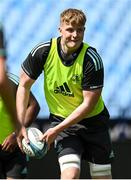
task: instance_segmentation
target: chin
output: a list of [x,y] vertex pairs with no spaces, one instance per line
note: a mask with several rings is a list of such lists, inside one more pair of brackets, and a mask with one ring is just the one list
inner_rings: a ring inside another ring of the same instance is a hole
[[70,49],[75,50],[77,50],[80,46],[81,45],[76,45],[71,47],[70,48]]

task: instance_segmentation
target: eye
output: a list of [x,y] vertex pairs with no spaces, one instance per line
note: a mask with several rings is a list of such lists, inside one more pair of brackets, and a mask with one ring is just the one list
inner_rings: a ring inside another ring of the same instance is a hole
[[71,33],[74,31],[72,28],[68,28],[67,31]]
[[80,33],[84,31],[84,29],[83,28],[79,28],[78,30],[77,28],[77,33]]

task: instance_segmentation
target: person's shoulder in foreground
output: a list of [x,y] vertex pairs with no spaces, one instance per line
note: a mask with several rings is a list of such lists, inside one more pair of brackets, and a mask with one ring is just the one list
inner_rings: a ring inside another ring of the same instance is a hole
[[8,78],[6,74],[6,54],[5,41],[3,29],[2,25],[0,23],[0,94],[2,98],[5,103],[6,107],[11,115],[12,119],[12,123],[13,122],[15,127],[16,127],[18,123],[17,120],[15,105],[15,99],[12,88],[9,82]]

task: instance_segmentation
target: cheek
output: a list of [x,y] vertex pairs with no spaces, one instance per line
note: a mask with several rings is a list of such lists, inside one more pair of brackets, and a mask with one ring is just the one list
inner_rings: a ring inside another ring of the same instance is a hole
[[71,39],[71,35],[70,34],[65,32],[66,33],[62,33],[62,36],[65,41],[67,41]]
[[60,32],[61,36],[67,37],[71,36],[69,35],[71,34],[66,31],[65,30],[61,30]]

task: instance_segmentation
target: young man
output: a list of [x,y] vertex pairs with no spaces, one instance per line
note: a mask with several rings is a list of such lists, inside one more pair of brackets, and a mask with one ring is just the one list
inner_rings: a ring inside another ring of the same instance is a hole
[[[27,166],[26,155],[23,153],[21,151],[18,147],[17,145],[16,136],[14,132],[15,130],[11,120],[11,117],[6,108],[4,101],[0,98],[0,179],[5,179],[3,178],[10,179],[21,179],[26,177],[27,171]],[[40,108],[38,103],[32,93],[30,93],[29,103],[25,113],[24,126],[27,127],[32,123],[32,121],[36,119],[38,113]],[[9,72],[8,77],[10,82],[13,89],[14,95],[16,95],[17,88],[18,84],[18,78],[14,75],[10,73]]]
[[111,178],[111,163],[114,155],[112,150],[110,138],[108,131],[108,126],[109,114],[105,106],[101,96],[103,85],[104,73],[103,64],[101,58],[95,49],[83,42],[85,27],[86,17],[84,13],[77,9],[67,9],[60,15],[60,28],[59,26],[60,37],[52,39],[50,42],[41,44],[35,47],[30,53],[22,65],[22,72],[17,93],[17,105],[19,120],[23,121],[26,108],[28,103],[29,91],[32,85],[41,73],[44,71],[44,87],[45,95],[50,111],[50,119],[52,123],[52,127],[47,130],[43,135],[42,140],[46,140],[49,146],[55,140],[56,149],[61,171],[61,179],[78,179],[80,176],[80,167],[81,159],[84,159],[90,163],[90,170],[92,178],[98,178],[102,179]]

